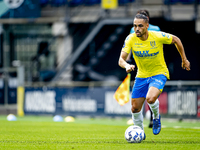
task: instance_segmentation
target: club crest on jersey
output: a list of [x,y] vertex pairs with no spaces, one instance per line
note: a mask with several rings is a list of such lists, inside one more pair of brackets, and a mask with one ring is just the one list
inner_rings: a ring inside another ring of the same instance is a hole
[[150,45],[153,47],[157,46],[156,45],[156,42],[154,41],[150,41]]

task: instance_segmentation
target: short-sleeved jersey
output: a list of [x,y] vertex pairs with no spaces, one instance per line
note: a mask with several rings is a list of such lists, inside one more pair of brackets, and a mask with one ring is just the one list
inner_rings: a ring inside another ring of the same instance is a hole
[[136,77],[145,78],[161,74],[165,75],[169,80],[169,72],[164,59],[163,46],[163,44],[171,44],[172,42],[172,35],[164,32],[150,31],[148,31],[148,36],[147,40],[143,41],[138,38],[135,33],[131,34],[128,35],[123,46],[122,51],[127,52],[125,53],[130,53],[131,50],[136,63],[138,69]]

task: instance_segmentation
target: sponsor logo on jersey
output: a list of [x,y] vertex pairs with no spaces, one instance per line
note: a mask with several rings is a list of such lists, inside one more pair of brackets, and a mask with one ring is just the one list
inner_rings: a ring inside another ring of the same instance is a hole
[[142,43],[135,43],[135,45],[142,45]]
[[151,58],[149,59],[154,58],[159,54],[159,51],[154,53],[149,53],[149,50],[145,51],[134,51],[134,53],[137,57],[144,58]]

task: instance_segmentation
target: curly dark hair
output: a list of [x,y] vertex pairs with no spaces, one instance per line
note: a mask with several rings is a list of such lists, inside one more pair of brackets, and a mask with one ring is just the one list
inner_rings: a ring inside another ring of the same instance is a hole
[[149,18],[150,18],[149,11],[147,10],[140,10],[136,13],[138,14],[142,14],[148,17]]
[[136,14],[135,18],[140,19],[145,19],[143,20],[147,23],[149,23],[149,19],[146,15],[142,14]]

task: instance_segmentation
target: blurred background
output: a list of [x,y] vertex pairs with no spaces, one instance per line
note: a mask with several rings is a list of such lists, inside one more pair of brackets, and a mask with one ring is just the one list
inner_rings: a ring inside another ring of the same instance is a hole
[[[118,67],[118,61],[120,53],[124,40],[129,33],[133,25],[133,19],[137,11],[141,9],[145,9],[149,11],[151,24],[159,26],[162,31],[176,35],[181,39],[185,49],[186,54],[191,64],[191,71],[186,71],[181,68],[181,59],[174,45],[164,45],[164,51],[165,59],[170,72],[171,80],[167,81],[166,86],[163,92],[160,96],[160,112],[163,117],[200,119],[200,47],[199,43],[200,39],[200,0],[0,0],[0,115],[11,114],[16,114],[20,116],[32,114],[43,115],[43,114],[56,115],[70,115],[75,116],[80,115],[93,116],[126,116],[130,117],[130,102],[122,107],[112,98],[115,91],[127,75],[124,69]],[[131,85],[132,87],[136,72],[131,72]],[[143,111],[145,115],[148,110],[145,103]]]

